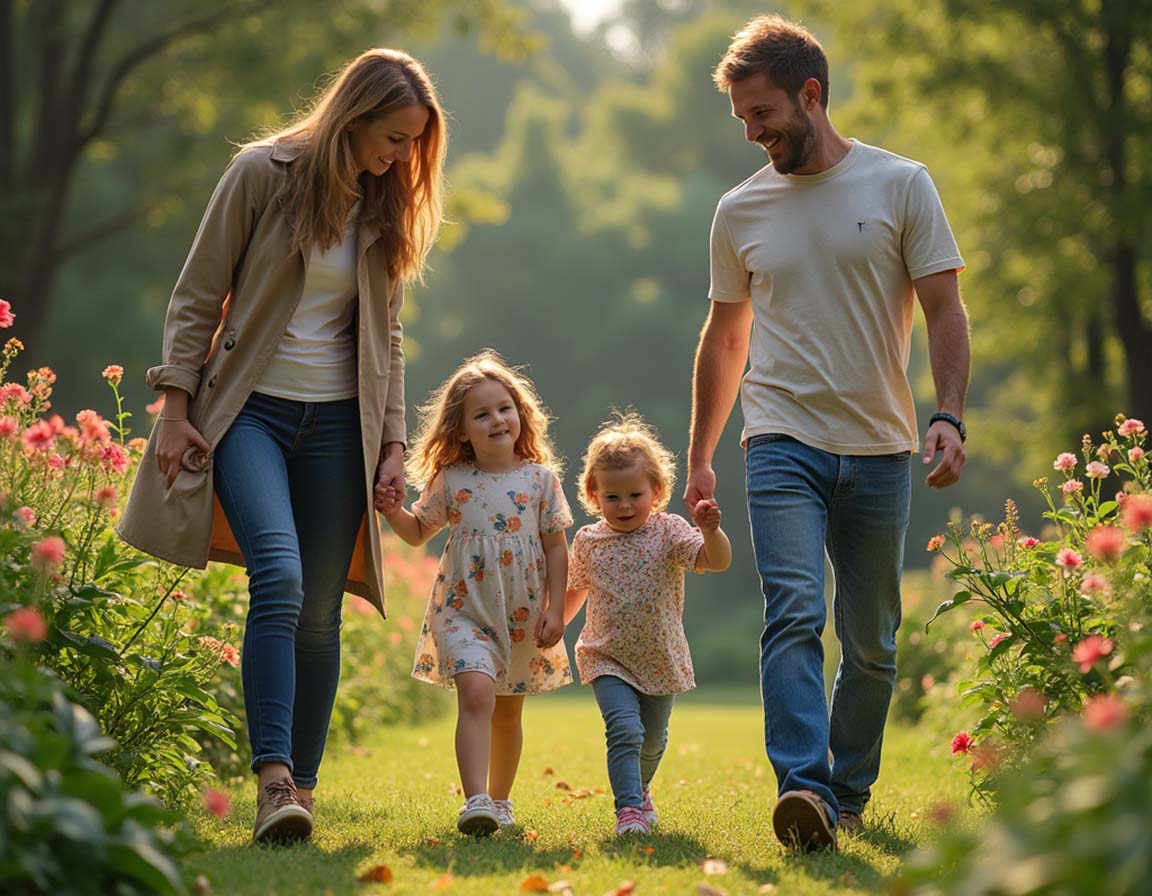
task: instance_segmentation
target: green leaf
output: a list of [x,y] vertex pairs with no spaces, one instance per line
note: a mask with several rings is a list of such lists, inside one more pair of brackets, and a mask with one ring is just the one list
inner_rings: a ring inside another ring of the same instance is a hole
[[939,617],[966,602],[972,597],[970,591],[958,591],[952,598],[941,603],[932,616],[925,624],[925,632],[927,632],[932,623]]
[[142,883],[159,893],[181,893],[185,892],[178,868],[173,861],[154,846],[146,836],[141,835],[123,843],[111,843],[108,850],[109,863],[115,868],[133,879]]

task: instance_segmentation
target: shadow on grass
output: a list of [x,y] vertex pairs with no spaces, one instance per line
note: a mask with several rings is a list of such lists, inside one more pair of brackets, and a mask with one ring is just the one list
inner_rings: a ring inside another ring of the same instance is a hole
[[579,857],[579,850],[571,846],[539,847],[523,828],[518,827],[487,837],[469,837],[461,834],[453,827],[444,829],[436,835],[426,836],[415,842],[396,841],[392,845],[397,852],[411,857],[418,866],[449,872],[458,877],[504,874],[530,866],[547,867],[574,863]]
[[303,843],[289,846],[256,845],[247,843],[231,845],[211,845],[186,859],[185,866],[195,874],[204,874],[211,883],[213,892],[226,893],[235,891],[275,893],[282,892],[299,892],[299,886],[309,881],[345,882],[350,892],[357,888],[356,875],[373,848],[367,844],[353,844],[330,850],[314,842]]

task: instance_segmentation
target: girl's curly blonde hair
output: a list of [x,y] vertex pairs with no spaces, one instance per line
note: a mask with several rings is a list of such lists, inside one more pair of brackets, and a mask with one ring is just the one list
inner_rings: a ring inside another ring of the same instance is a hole
[[509,366],[498,353],[489,348],[463,362],[452,375],[433,392],[428,402],[418,409],[419,426],[405,469],[408,478],[416,487],[423,488],[445,467],[474,460],[474,452],[470,443],[461,441],[459,437],[463,432],[463,412],[466,394],[474,387],[487,380],[497,382],[508,390],[520,417],[521,431],[513,448],[519,458],[549,467],[560,478],[562,466],[548,435],[549,415],[532,383],[519,369]]
[[583,467],[579,482],[579,500],[584,509],[593,517],[601,514],[594,497],[597,491],[596,475],[598,471],[627,469],[640,462],[656,493],[653,511],[660,512],[667,508],[676,479],[675,455],[661,443],[657,431],[636,412],[630,408],[627,412],[613,411],[612,418],[603,424],[593,437],[583,457]]

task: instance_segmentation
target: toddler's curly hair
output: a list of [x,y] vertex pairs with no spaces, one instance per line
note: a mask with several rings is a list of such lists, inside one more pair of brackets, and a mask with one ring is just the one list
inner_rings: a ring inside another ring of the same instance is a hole
[[611,419],[603,424],[593,437],[583,457],[583,467],[579,480],[579,500],[584,509],[592,516],[601,515],[595,496],[598,491],[596,477],[598,471],[627,469],[638,463],[642,465],[656,493],[653,511],[660,512],[668,506],[676,477],[676,463],[674,454],[661,443],[657,431],[633,409],[613,411]]

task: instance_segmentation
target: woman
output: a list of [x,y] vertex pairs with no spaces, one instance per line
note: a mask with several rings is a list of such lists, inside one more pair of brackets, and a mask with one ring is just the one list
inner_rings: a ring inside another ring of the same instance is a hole
[[248,570],[250,599],[242,656],[242,678],[254,770],[259,778],[254,840],[282,842],[306,838],[312,833],[312,798],[339,676],[341,605],[345,589],[366,597],[384,614],[379,531],[370,507],[376,484],[403,492],[403,453],[405,441],[404,360],[399,319],[403,282],[418,278],[441,223],[445,125],[434,87],[420,63],[397,50],[373,49],[350,62],[293,125],[240,148],[211,198],[169,305],[165,324],[163,364],[148,371],[147,382],[166,397],[134,487],[118,533],[136,547],[174,563],[202,568],[210,558],[244,564]]

